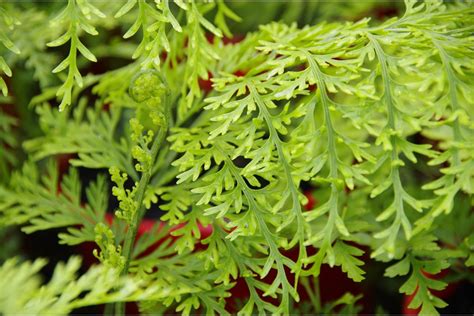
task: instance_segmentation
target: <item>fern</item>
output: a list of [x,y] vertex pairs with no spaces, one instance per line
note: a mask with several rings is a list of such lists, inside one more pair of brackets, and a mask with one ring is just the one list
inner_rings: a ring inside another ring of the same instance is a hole
[[[60,243],[73,245],[88,241],[95,241],[95,225],[103,221],[108,202],[107,189],[104,177],[100,177],[85,190],[89,204],[84,208],[81,199],[81,186],[77,169],[72,169],[68,175],[64,177],[60,184],[57,165],[50,163],[47,174],[40,176],[34,164],[25,164],[21,173],[14,174],[11,181],[12,185],[10,190],[1,191],[2,199],[0,209],[5,212],[2,221],[9,225],[28,223],[23,229],[26,233],[60,227],[68,227],[68,232],[59,234]],[[29,192],[23,190],[29,187]],[[74,227],[81,224],[80,228]]]
[[38,273],[47,262],[42,258],[32,262],[19,263],[18,258],[11,258],[0,267],[1,284],[3,288],[9,287],[9,291],[2,292],[0,299],[1,312],[6,315],[14,315],[20,313],[36,314],[51,313],[65,315],[78,308],[96,304],[100,302],[143,300],[163,297],[169,291],[158,286],[147,287],[141,280],[130,278],[119,278],[115,270],[101,266],[93,267],[81,276],[76,276],[82,261],[77,257],[73,257],[66,263],[61,263],[56,266],[52,279],[48,283],[43,285]]
[[37,112],[41,118],[40,124],[43,130],[49,130],[47,135],[28,141],[23,144],[28,151],[34,152],[33,159],[38,160],[53,155],[61,153],[73,153],[78,154],[77,158],[72,159],[70,163],[77,167],[98,168],[107,168],[113,165],[129,172],[130,176],[137,177],[136,173],[133,167],[131,154],[129,150],[130,139],[116,139],[115,135],[120,119],[121,111],[112,110],[111,113],[105,113],[98,109],[86,109],[87,102],[81,102],[80,106],[74,110],[72,114],[60,115],[47,104],[37,107]]
[[14,149],[18,145],[18,141],[14,133],[14,127],[18,124],[16,119],[0,110],[0,148],[2,149],[0,153],[0,174],[1,178],[0,183],[4,183],[8,181],[10,174],[9,170],[9,166],[14,165],[16,162],[14,152],[10,149]]
[[70,47],[68,56],[57,66],[51,72],[58,73],[68,68],[68,73],[66,79],[61,87],[57,90],[57,96],[62,98],[61,102],[59,106],[60,111],[64,110],[72,102],[71,97],[72,89],[75,82],[80,87],[82,87],[83,81],[77,65],[77,59],[78,51],[87,59],[93,62],[97,61],[96,57],[90,51],[79,39],[79,33],[81,30],[91,35],[98,35],[97,31],[89,21],[92,15],[100,17],[106,17],[103,13],[93,5],[86,0],[70,0],[60,14],[56,16],[52,23],[56,27],[61,24],[66,24],[66,32],[58,38],[48,43],[48,47],[55,47],[63,45],[70,40]]
[[[1,8],[0,13],[1,17],[0,32],[0,40],[5,48],[16,54],[20,54],[20,51],[7,35],[14,27],[16,25],[21,24],[15,17],[10,15],[4,8]],[[10,68],[7,64],[3,56],[0,56],[0,69],[2,73],[9,77],[13,76]],[[2,76],[0,79],[0,88],[4,96],[7,96],[8,92],[8,88]]]
[[[6,314],[22,312],[67,314],[85,305],[107,304],[106,313],[124,314],[126,301],[138,301],[142,313],[225,314],[233,311],[228,301],[238,279],[248,288],[248,297],[238,305],[238,314],[357,313],[359,297],[348,293],[329,303],[321,302],[321,265],[337,266],[354,282],[363,282],[369,266],[362,257],[367,252],[373,260],[391,263],[384,275],[404,278],[400,293],[414,296],[409,308],[421,308],[421,314],[435,314],[447,304],[432,293],[445,287],[447,282],[429,277],[451,267],[460,278],[472,279],[473,249],[472,187],[474,178],[473,116],[473,6],[465,2],[406,1],[404,14],[381,22],[355,16],[349,22],[318,22],[302,27],[277,21],[261,26],[238,43],[226,44],[235,27],[231,21],[246,21],[246,15],[238,16],[239,4],[221,2],[127,0],[108,7],[85,0],[69,0],[55,20],[65,33],[58,38],[52,31],[37,37],[38,48],[21,41],[21,32],[12,37],[24,53],[15,60],[28,60],[42,86],[40,94],[28,101],[35,107],[42,134],[22,142],[29,159],[0,186],[0,224],[10,227],[17,225],[26,233],[59,228],[59,242],[71,246],[86,242],[95,243],[93,254],[100,263],[77,279],[78,258],[58,267],[54,278],[40,289],[37,274],[45,262],[7,261],[0,270],[1,281],[15,284],[11,291],[0,293],[0,310]],[[56,54],[43,49],[47,41],[52,48],[68,44],[70,53],[52,72],[68,71],[59,90],[51,84],[55,76],[45,74],[38,61]],[[39,8],[23,14],[16,10],[23,24],[39,23],[47,18]],[[144,217],[159,211],[160,220],[146,234],[137,232]],[[67,174],[61,175],[54,161],[59,154],[72,154]],[[318,202],[307,210],[303,187],[311,187]],[[262,15],[274,20],[279,9],[290,5],[274,3]],[[107,72],[97,71],[78,55],[94,62],[103,58]],[[10,134],[14,121],[0,119],[0,131]],[[83,171],[93,172],[97,178],[88,184],[80,177]],[[16,301],[10,298],[23,281],[27,286]],[[283,20],[304,14],[292,7]],[[82,31],[109,41],[100,45]],[[199,84],[208,79],[213,89],[205,92]],[[116,28],[115,32],[97,32],[95,27]],[[52,100],[56,94],[62,99],[58,111]],[[301,302],[303,286],[311,302]],[[15,145],[11,137],[1,135],[0,140]],[[114,41],[125,50],[113,53]],[[13,159],[7,154],[4,166],[11,166]],[[15,46],[9,39],[2,41],[8,49]],[[114,212],[113,222],[107,220],[106,211]],[[371,5],[371,1],[360,5],[361,10]],[[58,290],[69,283],[63,295]],[[30,15],[38,20],[24,20]]]
[[[162,3],[156,2],[156,9],[145,1],[139,0],[131,0],[126,2],[115,15],[116,18],[119,18],[130,11],[136,6],[138,7],[138,12],[136,20],[123,36],[126,39],[135,35],[141,27],[143,36],[141,42],[133,54],[132,58],[136,59],[143,55],[145,60],[141,64],[144,69],[153,66],[159,67],[161,50],[164,49],[168,52],[170,51],[170,45],[166,33],[166,24],[170,23],[176,32],[181,32],[182,28],[170,10],[168,0]],[[180,1],[176,3],[184,10],[187,6]]]

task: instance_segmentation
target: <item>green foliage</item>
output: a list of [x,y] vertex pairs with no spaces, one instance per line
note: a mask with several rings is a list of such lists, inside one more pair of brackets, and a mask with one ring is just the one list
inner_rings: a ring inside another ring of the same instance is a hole
[[53,74],[61,72],[67,68],[68,72],[67,76],[62,86],[58,89],[57,94],[62,100],[59,106],[60,111],[64,110],[72,102],[71,95],[74,83],[81,87],[83,86],[83,80],[77,65],[77,59],[78,51],[87,59],[93,62],[98,61],[93,54],[80,40],[79,33],[81,30],[91,35],[97,35],[98,33],[94,26],[90,22],[92,15],[104,18],[104,14],[87,0],[68,0],[67,7],[51,21],[52,27],[65,27],[66,31],[62,36],[46,44],[50,47],[55,47],[63,45],[70,41],[69,55],[63,61],[52,70]]
[[[12,29],[13,31],[14,26],[20,24],[20,23],[15,17],[10,15],[4,8],[0,8],[0,41],[3,45],[7,49],[16,54],[20,54],[20,51],[7,35]],[[10,68],[7,64],[3,56],[0,56],[0,69],[2,73],[10,77],[12,76],[12,72]],[[4,77],[0,77],[0,88],[4,96],[7,96],[8,92],[8,88],[3,78]]]
[[[144,60],[141,64],[143,68],[148,68],[160,65],[160,55],[163,48],[168,52],[170,51],[170,44],[166,32],[166,23],[171,24],[174,30],[178,32],[182,31],[180,24],[173,15],[170,9],[168,0],[161,2],[156,2],[155,5],[150,4],[143,0],[130,0],[125,3],[115,15],[115,18],[119,18],[126,14],[136,6],[138,7],[138,14],[135,13],[136,19],[133,24],[123,36],[124,39],[128,39],[136,34],[142,28],[142,39],[140,43],[133,54],[132,58],[135,59],[143,56]],[[181,9],[187,9],[186,3],[177,0],[177,3]]]
[[125,265],[125,258],[121,254],[121,245],[115,246],[115,237],[111,229],[102,223],[98,223],[95,228],[96,237],[95,240],[101,251],[99,252],[96,248],[93,252],[94,256],[98,258],[104,265],[120,269],[117,271],[121,271]]
[[[87,198],[88,204],[84,206],[81,200],[81,185],[77,170],[73,169],[59,182],[58,167],[53,163],[49,163],[46,175],[40,175],[34,164],[28,163],[23,166],[22,170],[13,174],[10,188],[0,191],[1,200],[0,209],[2,216],[2,223],[8,225],[21,225],[27,223],[22,229],[25,233],[31,233],[40,230],[62,227],[68,227],[67,231],[59,234],[60,243],[73,245],[88,241],[95,241],[95,225],[103,221],[108,202],[108,189],[104,176],[99,176],[96,182],[91,183],[85,191]],[[83,227],[73,227],[79,224]]]
[[5,315],[29,314],[38,315],[49,313],[60,315],[67,315],[78,308],[105,302],[142,300],[166,297],[168,290],[155,285],[147,285],[143,281],[129,277],[120,278],[116,270],[101,266],[95,266],[91,268],[84,274],[78,276],[77,272],[81,266],[81,259],[73,256],[68,262],[58,264],[50,281],[43,285],[38,273],[46,264],[45,259],[39,259],[33,262],[19,262],[18,258],[12,258],[6,261],[0,268],[0,284],[4,289],[8,288],[8,291],[2,291],[0,298],[0,311]]
[[11,149],[14,149],[18,144],[17,138],[15,136],[14,132],[14,128],[17,123],[16,119],[9,115],[5,113],[0,109],[0,170],[0,183],[4,183],[8,181],[10,172],[9,171],[9,167],[16,164],[16,161],[14,153]]
[[37,107],[37,112],[40,117],[40,125],[43,130],[49,132],[43,136],[24,142],[24,148],[33,153],[31,157],[36,160],[60,153],[74,153],[78,156],[71,160],[71,164],[76,167],[99,168],[108,168],[112,166],[117,166],[122,170],[126,170],[131,176],[136,177],[129,148],[130,139],[123,137],[117,140],[116,134],[122,113],[120,109],[114,109],[107,113],[98,108],[86,108],[87,104],[84,99],[72,113],[55,111],[47,103]]
[[46,44],[60,35],[62,30],[59,28],[49,28],[46,33],[43,27],[47,16],[47,12],[41,11],[35,8],[29,8],[23,11],[21,8],[13,7],[8,7],[8,14],[18,17],[19,24],[15,26],[9,34],[19,49],[20,53],[7,56],[8,63],[15,67],[25,62],[25,67],[32,70],[34,78],[38,81],[41,87],[45,88],[57,83],[57,78],[51,75],[51,71],[59,61],[59,57],[55,53],[48,51]]
[[[373,260],[392,263],[384,275],[405,278],[399,292],[415,296],[410,306],[432,315],[447,304],[431,292],[445,287],[447,282],[430,277],[449,267],[461,278],[472,279],[473,247],[474,122],[473,7],[468,2],[406,1],[403,16],[376,22],[358,15],[372,4],[365,1],[347,22],[319,21],[303,27],[276,21],[262,26],[239,42],[227,45],[224,36],[231,37],[232,23],[241,19],[231,9],[240,5],[221,2],[127,0],[109,9],[85,0],[69,0],[55,20],[65,33],[58,38],[51,33],[38,37],[37,44],[59,47],[68,43],[70,53],[52,72],[68,71],[59,90],[50,84],[55,78],[46,76],[34,56],[50,53],[41,48],[18,43],[35,72],[43,90],[30,101],[35,107],[43,135],[22,142],[30,160],[0,186],[0,223],[5,226],[20,225],[25,233],[60,228],[59,242],[71,245],[94,241],[99,265],[77,279],[78,259],[58,268],[58,275],[40,291],[35,273],[45,264],[41,261],[17,265],[16,261],[7,261],[0,271],[17,283],[29,280],[22,296],[8,304],[12,291],[0,292],[0,310],[7,314],[17,312],[70,312],[75,308],[91,304],[118,303],[107,308],[124,315],[124,301],[139,301],[143,313],[226,314],[231,310],[226,301],[238,279],[243,279],[250,295],[240,306],[238,314],[357,313],[359,297],[347,293],[338,300],[324,304],[319,297],[324,288],[317,283],[322,265],[337,266],[354,282],[363,282],[367,270],[362,257],[367,250]],[[145,213],[159,210],[161,222],[139,237],[138,230]],[[14,120],[0,118],[0,144],[16,145],[9,136]],[[54,161],[59,154],[72,154],[70,171],[61,176]],[[308,211],[303,207],[308,201],[301,188],[310,186],[318,202]],[[107,71],[98,71],[80,58],[78,52],[90,62],[102,57]],[[28,15],[47,20],[40,9],[18,13],[21,21]],[[82,170],[98,174],[95,181],[87,183],[80,176]],[[111,52],[93,54],[86,46],[99,50],[103,38]],[[310,297],[311,304],[301,302],[300,282]],[[212,76],[212,91],[202,91],[202,84]],[[117,27],[117,32],[96,32],[98,27]],[[105,220],[106,211],[115,211],[113,224]],[[109,209],[109,194],[117,202],[117,210]],[[287,5],[276,3],[262,16]],[[114,41],[127,52],[112,52]],[[58,112],[53,99],[56,93],[61,99]],[[57,289],[68,283],[70,295]],[[8,49],[14,47],[10,40],[1,40]],[[14,161],[7,153],[4,166]],[[81,32],[100,37],[97,41]],[[99,276],[105,280],[90,283]],[[313,16],[300,18],[312,22]]]
[[422,235],[416,237],[411,240],[412,247],[410,253],[401,260],[387,269],[385,275],[390,277],[406,275],[411,272],[409,277],[401,287],[400,292],[410,295],[414,295],[409,307],[415,309],[421,306],[420,314],[437,314],[436,308],[441,308],[447,306],[445,302],[431,293],[431,290],[442,290],[448,285],[444,281],[434,279],[427,274],[434,275],[449,267],[448,259],[451,254],[443,252],[436,244],[434,236],[426,235]]

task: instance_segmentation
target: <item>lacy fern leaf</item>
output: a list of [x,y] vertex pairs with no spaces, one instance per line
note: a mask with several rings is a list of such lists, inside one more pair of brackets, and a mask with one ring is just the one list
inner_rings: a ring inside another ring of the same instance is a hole
[[[68,43],[69,53],[53,72],[68,71],[59,90],[50,85],[42,69],[37,69],[42,92],[24,103],[35,106],[41,133],[22,142],[29,160],[0,183],[0,223],[5,226],[20,225],[23,233],[59,229],[59,242],[72,246],[88,241],[96,244],[92,253],[100,263],[77,279],[78,259],[59,266],[54,278],[39,291],[37,273],[45,262],[7,261],[0,270],[16,288],[24,281],[27,289],[10,304],[11,294],[0,292],[0,312],[71,312],[84,305],[109,303],[104,312],[125,315],[125,301],[137,301],[143,313],[267,314],[360,312],[359,295],[346,294],[331,302],[321,302],[323,264],[343,271],[353,282],[363,282],[372,265],[365,264],[368,258],[390,264],[384,276],[402,278],[400,293],[414,298],[407,308],[420,308],[422,314],[437,314],[447,303],[434,294],[448,283],[436,275],[451,268],[458,278],[472,279],[473,232],[474,130],[473,6],[469,2],[405,1],[403,14],[383,20],[360,18],[358,9],[346,23],[333,19],[330,7],[338,7],[342,15],[351,13],[339,3],[320,4],[328,20],[302,26],[276,22],[279,12],[291,4],[250,4],[273,22],[253,27],[243,38],[231,36],[237,21],[246,21],[252,13],[238,8],[251,5],[223,2],[126,0],[109,7],[84,0],[69,0],[55,20],[65,33],[58,38],[50,31],[33,42],[59,48]],[[8,77],[18,62],[49,51],[20,42],[26,53],[13,60],[0,58],[0,67]],[[17,35],[4,39],[11,21],[5,16],[0,41],[13,52]],[[69,172],[61,174],[55,162],[60,154],[71,155]],[[280,20],[302,15],[298,21],[313,21],[312,17],[292,7]],[[15,121],[1,115],[0,132],[10,135]],[[13,166],[13,157],[0,151],[0,167]],[[232,301],[240,286],[247,288],[245,301]],[[0,145],[16,146],[16,139],[1,134]],[[55,92],[61,98],[60,113],[53,104]],[[371,8],[374,1],[348,7]],[[94,181],[84,180],[82,174],[94,174]],[[92,67],[81,55],[90,61],[104,61]],[[305,3],[304,8],[314,8],[320,5]],[[105,278],[93,285],[90,278]],[[64,286],[71,294],[57,292]],[[35,10],[30,14],[41,20]],[[82,31],[98,37],[83,36]]]

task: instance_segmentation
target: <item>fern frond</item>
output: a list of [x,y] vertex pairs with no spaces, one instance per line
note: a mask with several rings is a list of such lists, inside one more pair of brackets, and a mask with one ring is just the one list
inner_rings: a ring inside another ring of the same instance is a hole
[[0,183],[5,184],[9,180],[10,176],[10,166],[15,165],[17,160],[12,149],[16,148],[18,144],[18,141],[14,134],[14,128],[18,123],[16,119],[9,115],[5,113],[0,109]]
[[[137,300],[142,311],[153,313],[167,312],[225,314],[233,308],[225,303],[238,279],[248,288],[248,300],[237,307],[240,314],[287,314],[308,309],[300,302],[300,281],[308,292],[316,313],[357,313],[359,296],[345,295],[329,303],[320,302],[318,279],[323,264],[340,267],[350,279],[360,283],[365,277],[364,248],[375,260],[393,263],[385,275],[407,277],[400,291],[415,298],[410,306],[434,314],[446,304],[431,294],[446,284],[428,277],[452,265],[460,276],[469,278],[468,267],[473,265],[472,208],[474,157],[473,130],[473,9],[470,4],[406,0],[404,14],[381,22],[367,18],[354,22],[320,22],[303,27],[276,22],[264,25],[238,42],[226,43],[234,28],[227,20],[238,21],[239,6],[218,0],[211,2],[127,0],[103,9],[121,19],[100,22],[101,12],[87,0],[70,0],[57,19],[67,30],[49,46],[70,45],[70,54],[54,71],[69,70],[61,89],[46,88],[29,103],[36,105],[42,134],[26,141],[24,147],[35,162],[63,153],[74,154],[70,165],[94,170],[98,179],[84,187],[76,168],[61,176],[53,163],[43,170],[30,161],[0,188],[0,223],[8,225],[22,225],[25,232],[64,228],[59,241],[71,245],[95,240],[95,255],[104,271],[113,270],[118,281],[81,289],[72,263],[71,273],[61,271],[71,286],[71,300],[57,292],[55,282],[38,291],[39,283],[28,285],[40,294],[30,294],[12,310],[16,311],[46,296],[45,309],[68,313],[80,306],[110,302],[118,315],[125,314],[124,301]],[[83,31],[94,35],[96,25],[125,30],[126,45],[112,33],[100,32],[97,57],[108,57],[94,74],[80,75],[78,53],[93,61],[97,58],[81,43]],[[27,44],[11,36],[28,58],[54,31]],[[62,99],[60,109],[78,101],[74,109],[55,113],[47,103],[57,92]],[[140,224],[147,211],[151,214],[160,210],[158,223],[144,233]],[[110,193],[119,203],[111,225],[104,219]],[[287,4],[261,4],[273,12],[260,12],[273,18]],[[0,116],[0,132],[10,133],[14,122]],[[291,8],[281,19],[303,15],[302,9]],[[131,292],[124,280],[141,281]],[[0,135],[0,142],[16,145],[10,136]],[[306,209],[310,186],[315,203]],[[112,189],[101,172],[107,170],[111,174]],[[24,57],[6,60],[11,67]],[[302,4],[302,8],[317,8],[320,4]],[[111,64],[121,67],[109,72]],[[368,8],[368,2],[356,7]]]
[[38,315],[48,313],[60,315],[67,315],[76,309],[86,306],[95,305],[118,301],[136,301],[165,298],[169,293],[180,294],[179,288],[173,290],[150,284],[132,277],[119,277],[117,271],[103,266],[94,266],[85,273],[79,276],[77,274],[81,266],[81,260],[77,257],[73,257],[66,263],[61,263],[56,266],[52,279],[43,285],[38,273],[46,264],[46,260],[40,259],[33,262],[19,262],[18,258],[8,259],[0,268],[0,284],[2,288],[9,288],[9,291],[2,291],[0,298],[0,311],[6,315],[27,314]]
[[32,163],[26,163],[23,167],[21,172],[13,173],[11,181],[11,188],[1,192],[2,199],[0,204],[1,220],[3,224],[14,225],[26,225],[21,229],[27,233],[61,227],[67,227],[67,232],[59,233],[60,243],[74,245],[95,239],[94,229],[96,224],[103,221],[108,204],[107,193],[108,189],[104,177],[99,175],[96,182],[91,184],[86,190],[88,204],[83,205],[81,199],[81,186],[77,170],[73,169],[59,182],[58,168],[55,163],[49,163],[47,174],[43,176],[39,174],[36,166]]
[[130,139],[117,139],[116,133],[119,128],[120,119],[122,112],[120,108],[112,108],[109,114],[101,109],[86,109],[87,102],[80,102],[78,106],[70,112],[54,112],[49,105],[45,104],[37,107],[37,112],[40,116],[41,127],[47,134],[43,136],[26,141],[24,146],[34,160],[38,160],[58,154],[78,154],[71,161],[72,166],[97,169],[108,168],[116,166],[125,171],[136,180],[137,175],[132,163],[131,150],[132,145]]
[[[450,117],[445,119],[438,128],[449,126],[452,135],[451,140],[455,144],[446,150],[441,156],[430,161],[430,165],[438,165],[449,161],[449,167],[442,169],[442,177],[424,186],[425,189],[433,190],[438,197],[429,213],[417,221],[417,230],[428,229],[434,218],[444,213],[449,214],[453,208],[453,201],[458,193],[462,191],[468,194],[472,194],[473,168],[472,162],[474,153],[472,143],[469,139],[473,136],[474,131],[468,122],[473,118],[469,114],[474,110],[472,99],[469,95],[472,91],[469,80],[474,74],[474,69],[468,60],[474,57],[471,48],[473,43],[471,38],[465,36],[473,26],[468,18],[458,30],[432,30],[424,29],[423,34],[427,40],[427,45],[434,45],[442,64],[440,74],[444,79],[443,102],[440,102],[440,108],[450,107]],[[432,137],[429,130],[425,135]],[[474,14],[474,11],[470,10],[470,15]]]
[[[19,25],[20,21],[13,16],[4,8],[0,8],[0,41],[3,45],[7,49],[16,54],[21,52],[15,44],[7,35],[9,33],[13,30],[15,25]],[[7,64],[3,56],[0,56],[0,71],[7,76],[10,77],[12,76],[12,72],[10,68]],[[7,85],[2,77],[0,77],[0,88],[4,96],[8,96],[8,89]]]
[[135,35],[141,27],[142,31],[142,39],[140,43],[133,54],[132,58],[136,59],[143,56],[143,60],[140,66],[145,69],[154,67],[158,68],[160,65],[161,52],[163,48],[167,52],[171,51],[166,29],[167,24],[170,24],[177,33],[182,31],[181,26],[170,10],[168,0],[161,2],[156,2],[154,6],[149,4],[146,0],[130,0],[125,3],[115,15],[115,18],[119,18],[132,10],[136,6],[138,6],[138,13],[134,23],[122,37],[127,39]]
[[[435,279],[429,276],[429,274],[434,275],[449,267],[448,258],[449,254],[445,253],[436,245],[434,236],[430,235],[424,235],[413,238],[412,242],[413,248],[413,252],[404,257],[403,259],[386,269],[385,276],[391,277],[407,275],[411,271],[409,278],[400,288],[400,292],[409,295],[413,295],[413,298],[408,307],[414,309],[421,307],[420,313],[438,315],[436,308],[442,308],[448,305],[444,301],[431,293],[432,290],[443,290],[448,285],[444,281]],[[426,258],[426,254],[437,250],[438,252]]]
[[106,16],[87,0],[68,0],[68,3],[61,13],[50,22],[56,27],[65,23],[67,31],[58,38],[46,44],[50,47],[58,47],[70,42],[69,55],[58,65],[51,72],[58,73],[64,71],[67,67],[68,71],[67,76],[63,84],[57,91],[56,95],[61,98],[61,102],[58,110],[62,111],[72,103],[72,89],[75,82],[81,88],[83,85],[83,80],[77,65],[77,56],[79,51],[88,61],[96,62],[97,60],[93,53],[80,41],[79,35],[81,30],[91,35],[97,35],[98,33],[94,26],[89,21],[92,15],[102,18]]

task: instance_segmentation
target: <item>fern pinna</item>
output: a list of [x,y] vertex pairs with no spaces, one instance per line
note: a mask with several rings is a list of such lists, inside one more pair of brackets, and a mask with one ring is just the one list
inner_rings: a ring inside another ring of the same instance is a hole
[[[19,225],[24,233],[61,228],[57,241],[72,246],[87,242],[95,243],[93,254],[100,263],[78,277],[80,259],[75,257],[57,267],[51,280],[43,286],[37,274],[45,263],[42,259],[20,263],[19,258],[8,258],[0,269],[0,312],[5,313],[69,313],[82,306],[108,304],[105,313],[125,314],[125,302],[139,302],[140,311],[148,313],[265,314],[305,313],[301,292],[311,299],[310,313],[357,313],[359,297],[348,293],[336,301],[321,303],[319,279],[322,265],[339,266],[355,283],[365,280],[367,259],[389,263],[384,276],[404,278],[398,291],[413,297],[409,306],[423,314],[437,314],[447,303],[432,293],[448,286],[446,281],[431,276],[451,267],[458,277],[472,280],[473,248],[474,123],[473,8],[469,2],[406,1],[403,15],[379,22],[366,18],[351,22],[320,22],[302,27],[281,22],[267,23],[240,40],[227,45],[233,23],[246,20],[235,13],[232,5],[222,2],[129,0],[108,5],[88,0],[68,0],[55,19],[49,22],[40,6],[23,12],[21,5],[9,4],[1,8],[3,21],[0,38],[5,47],[0,67],[7,76],[12,75],[8,61],[31,60],[27,66],[37,70],[42,92],[28,101],[35,109],[41,131],[22,143],[28,159],[16,170],[11,150],[19,150],[12,131],[17,121],[0,112],[0,144],[6,143],[0,155],[0,222],[4,227]],[[36,42],[16,44],[23,37],[22,23],[33,23],[30,15],[54,25],[56,30],[38,35]],[[90,63],[115,54],[127,59],[127,63],[101,73],[86,73]],[[68,48],[65,59],[55,50],[49,60],[58,64],[46,78],[33,57],[49,55],[44,46]],[[144,216],[160,212],[160,222],[144,234],[137,233]],[[108,29],[119,30],[122,37],[103,46],[88,35],[104,36]],[[229,304],[237,280],[244,283],[248,294],[241,303]],[[61,174],[55,161],[58,154],[73,154],[67,174]],[[317,203],[308,210],[303,188],[310,187]],[[95,170],[96,179],[86,184],[79,175],[86,170]],[[212,91],[202,91],[199,83],[211,79]],[[118,42],[130,56],[112,48]],[[109,195],[117,204],[116,210],[110,210]],[[2,92],[7,95],[7,84],[1,79]],[[202,227],[211,231],[203,237]],[[10,27],[19,31],[8,35]]]

